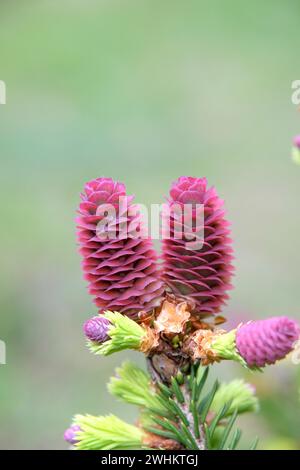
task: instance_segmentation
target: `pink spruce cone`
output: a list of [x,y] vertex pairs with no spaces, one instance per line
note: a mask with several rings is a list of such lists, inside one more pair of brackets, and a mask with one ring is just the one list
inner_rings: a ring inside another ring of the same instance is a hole
[[254,366],[263,367],[268,364],[273,364],[278,360],[283,359],[293,348],[294,343],[299,339],[299,328],[295,321],[287,317],[273,317],[268,319],[255,321],[247,323],[238,328],[236,336],[236,346],[239,353],[245,360],[249,366]]
[[[159,271],[157,265],[157,255],[153,248],[151,239],[141,237],[136,234],[145,234],[141,216],[136,205],[132,204],[133,196],[127,196],[124,184],[114,181],[110,178],[98,178],[87,183],[81,196],[81,202],[79,208],[79,216],[76,220],[78,230],[77,235],[83,260],[82,265],[85,278],[89,284],[89,293],[93,296],[100,313],[106,310],[118,311],[134,318],[142,310],[147,311],[160,303],[160,299],[164,289],[163,284],[159,277]],[[116,215],[111,215],[110,209],[113,205]],[[128,229],[123,229],[126,224]]]
[[[181,177],[171,185],[170,198],[163,210],[163,279],[175,295],[188,297],[194,304],[194,311],[204,316],[220,312],[228,297],[227,291],[232,288],[230,281],[233,273],[231,240],[229,236],[229,224],[224,217],[223,202],[218,196],[214,187],[208,188],[206,178]],[[178,216],[178,207],[182,209],[185,204],[191,204],[191,218]],[[196,218],[201,210],[203,214],[204,225],[197,227]],[[195,242],[187,245],[186,241],[191,240],[192,230],[194,230]],[[177,238],[180,231],[184,232],[183,239]],[[170,213],[170,233],[168,234],[168,223]],[[197,205],[204,204],[204,210],[198,206]],[[202,238],[203,244],[196,245]]]

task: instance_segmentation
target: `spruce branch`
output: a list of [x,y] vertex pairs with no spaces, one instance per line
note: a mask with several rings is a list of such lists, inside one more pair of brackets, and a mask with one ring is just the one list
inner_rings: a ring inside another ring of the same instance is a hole
[[88,340],[89,349],[95,354],[107,356],[107,355],[127,349],[140,350],[145,353],[152,349],[156,344],[156,335],[152,330],[143,327],[136,322],[118,312],[106,311],[101,317],[108,322],[107,333],[107,338],[103,341]]
[[[169,385],[161,383],[152,384],[150,375],[140,369],[136,365],[126,361],[122,367],[117,369],[117,376],[111,379],[109,386],[109,391],[122,401],[140,406],[141,410],[139,425],[144,432],[148,433],[146,438],[147,444],[151,446],[151,435],[157,445],[160,438],[168,440],[169,449],[171,445],[170,441],[174,441],[174,448],[182,447],[189,450],[212,448],[215,429],[221,424],[223,430],[227,420],[236,410],[236,414],[249,410],[244,404],[249,394],[248,388],[244,389],[243,384],[231,384],[228,388],[221,387],[221,394],[217,380],[206,394],[203,393],[208,376],[209,368],[198,364],[192,366],[189,374],[185,376],[173,377]],[[234,390],[240,390],[240,402],[235,402],[241,406],[235,409],[235,405],[231,402],[225,403],[231,396]],[[224,403],[222,410],[215,411]],[[248,393],[247,397],[242,395]]]
[[[213,187],[208,187],[206,178],[181,177],[171,185],[169,197],[162,211],[163,250],[161,268],[157,262],[157,257],[151,239],[133,236],[135,229],[143,233],[143,221],[140,212],[128,214],[127,209],[137,209],[124,185],[109,178],[98,178],[87,183],[81,196],[77,221],[77,234],[85,277],[100,313],[85,322],[84,330],[91,352],[105,356],[128,348],[142,352],[147,357],[148,373],[128,361],[117,369],[117,375],[111,379],[108,389],[116,398],[139,407],[141,416],[135,426],[127,423],[112,415],[106,416],[76,415],[73,423],[65,433],[65,440],[78,449],[181,449],[194,450],[237,449],[241,436],[241,429],[234,427],[238,414],[256,411],[258,404],[253,388],[239,379],[226,384],[221,384],[216,380],[209,388],[207,382],[209,365],[222,360],[231,360],[254,372],[287,356],[300,336],[297,323],[286,317],[276,317],[239,325],[235,330],[227,331],[218,328],[225,320],[221,314],[228,297],[233,270],[230,232],[222,201]],[[294,142],[293,159],[298,162],[300,144],[298,137]],[[203,216],[200,233],[193,230],[198,214]],[[187,203],[191,210],[186,220],[178,211],[184,209]],[[102,206],[114,209],[106,221]],[[124,233],[124,222],[129,222],[129,233]],[[180,228],[185,237],[179,238],[175,235]],[[186,242],[196,234],[195,243]],[[117,239],[104,236],[113,233]],[[251,449],[256,447],[257,441],[253,442]],[[201,238],[201,247],[196,244]]]

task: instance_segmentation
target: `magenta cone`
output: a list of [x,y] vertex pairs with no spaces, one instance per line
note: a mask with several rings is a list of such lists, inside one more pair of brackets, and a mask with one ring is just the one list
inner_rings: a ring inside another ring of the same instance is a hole
[[[142,310],[147,311],[160,303],[160,299],[163,292],[163,284],[160,279],[157,264],[157,255],[153,248],[152,239],[137,236],[138,233],[144,234],[144,230],[141,215],[134,210],[138,207],[132,203],[133,196],[127,196],[124,184],[114,181],[110,178],[99,178],[86,183],[81,199],[77,221],[78,232],[78,239],[83,260],[82,265],[85,277],[89,285],[89,291],[99,309],[100,313],[106,310],[118,311],[132,317],[136,317],[138,312]],[[115,215],[111,214],[111,209],[115,209]]]
[[263,367],[268,364],[273,364],[278,360],[283,359],[293,348],[294,343],[299,339],[299,327],[295,321],[287,317],[273,317],[268,319],[255,321],[247,323],[238,328],[236,336],[236,346],[239,353],[245,360],[249,366],[254,366]]
[[[214,187],[208,188],[206,178],[180,177],[171,187],[169,200],[163,211],[163,278],[169,288],[175,295],[188,297],[195,305],[194,311],[202,315],[214,314],[220,311],[228,298],[228,290],[232,287],[230,283],[233,271],[232,260],[232,253],[229,224],[225,218],[225,213],[223,207],[223,202],[218,196]],[[193,234],[192,230],[194,225],[195,237],[202,233],[197,231],[197,215],[202,211],[203,216],[202,235],[203,246],[198,244],[186,244]],[[187,222],[185,218],[178,217],[178,207],[183,209],[187,203],[191,206],[191,214]],[[182,239],[178,239],[179,230],[185,235]],[[170,213],[170,231],[169,235],[167,223]]]

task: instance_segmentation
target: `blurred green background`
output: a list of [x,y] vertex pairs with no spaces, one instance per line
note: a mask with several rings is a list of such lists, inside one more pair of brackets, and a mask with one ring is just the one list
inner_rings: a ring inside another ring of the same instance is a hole
[[[135,420],[135,410],[111,399],[104,384],[124,357],[135,357],[142,365],[143,357],[126,353],[103,359],[92,356],[86,349],[82,331],[82,322],[97,311],[86,291],[76,247],[74,216],[84,182],[99,176],[111,176],[125,182],[129,192],[135,193],[138,202],[160,203],[171,182],[180,175],[206,176],[225,200],[232,227],[236,253],[235,288],[225,312],[233,325],[246,318],[285,314],[296,318],[300,316],[299,296],[300,170],[290,159],[291,138],[300,130],[300,114],[291,101],[291,82],[299,78],[299,1],[187,0],[46,0],[20,2],[2,0],[0,6],[0,77],[7,85],[7,104],[0,107],[0,199],[1,221],[0,337],[7,345],[7,365],[0,366],[0,448],[66,448],[62,435],[75,412],[105,413],[111,411],[130,421]],[[300,447],[300,420],[298,394],[298,368],[287,361],[262,375],[252,377],[262,398],[262,414],[242,419],[246,439],[261,436],[261,446]],[[243,375],[241,368],[226,364],[215,367],[213,374],[229,378]]]

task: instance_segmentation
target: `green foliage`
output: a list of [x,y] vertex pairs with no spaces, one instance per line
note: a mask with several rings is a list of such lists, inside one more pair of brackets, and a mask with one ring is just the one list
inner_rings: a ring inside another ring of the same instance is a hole
[[149,398],[153,395],[150,390],[150,376],[145,372],[134,364],[130,362],[125,362],[121,367],[116,369],[116,377],[112,377],[108,385],[108,389],[112,395],[114,395],[124,401],[133,404],[143,407],[149,402]]
[[110,393],[125,402],[137,405],[143,408],[147,408],[163,415],[167,413],[167,409],[164,404],[160,399],[151,383],[150,375],[145,372],[133,363],[126,361],[121,367],[116,370],[117,375],[116,377],[112,377],[108,385],[108,389]]
[[[224,428],[220,441],[218,445],[218,450],[222,450],[224,449],[230,433],[235,422],[237,417],[238,412],[236,409],[230,418],[227,424]],[[241,432],[237,429],[232,439],[228,445],[227,448],[228,450],[228,447],[232,447],[232,443],[236,440],[236,434],[237,432],[240,437],[241,433]]]
[[248,384],[238,380],[219,386],[217,380],[204,394],[209,368],[194,364],[186,376],[181,373],[171,379],[170,385],[161,383],[153,384],[150,375],[132,363],[126,361],[117,371],[117,376],[112,378],[108,386],[110,392],[119,399],[130,404],[138,405],[141,409],[139,427],[132,426],[111,415],[106,417],[83,416],[79,415],[75,417],[75,422],[82,430],[77,432],[78,442],[75,446],[80,449],[138,449],[143,447],[145,433],[151,433],[156,435],[158,443],[160,438],[173,440],[187,450],[195,450],[236,449],[241,437],[241,431],[233,428],[238,414],[247,411],[252,411],[257,408],[257,401],[252,390]]
[[219,388],[215,395],[214,399],[212,403],[211,408],[214,412],[219,412],[225,403],[230,403],[230,405],[226,411],[226,417],[234,413],[237,408],[239,414],[246,412],[254,412],[258,410],[258,400],[255,394],[254,390],[251,385],[247,383],[242,380],[237,379],[227,384],[222,384]]
[[142,445],[143,431],[137,427],[126,423],[113,415],[105,416],[77,415],[75,418],[75,424],[79,426],[81,430],[77,432],[78,442],[75,447],[82,450],[118,450],[141,449]]
[[118,312],[105,311],[104,317],[110,321],[111,325],[108,331],[109,339],[101,344],[91,341],[87,342],[91,351],[95,354],[106,356],[125,349],[139,349],[143,338],[145,335],[145,330],[137,323],[126,316]]
[[[141,423],[143,429],[163,438],[168,438],[180,443],[186,449],[194,450],[206,448],[210,449],[225,448],[235,449],[240,439],[241,432],[237,429],[229,441],[229,436],[237,416],[240,412],[251,411],[256,407],[257,402],[250,387],[241,381],[234,381],[229,384],[220,387],[217,381],[204,396],[203,392],[207,379],[209,368],[196,365],[191,368],[190,374],[185,377],[180,373],[177,377],[173,377],[169,386],[161,383],[157,384],[156,389],[150,386],[150,376],[133,364],[126,362],[117,372],[117,377],[112,379],[109,385],[109,390],[116,396],[127,402],[142,406]],[[233,392],[239,395],[237,397],[233,396]],[[214,435],[217,429],[218,438]],[[213,414],[213,419],[207,420]]]

